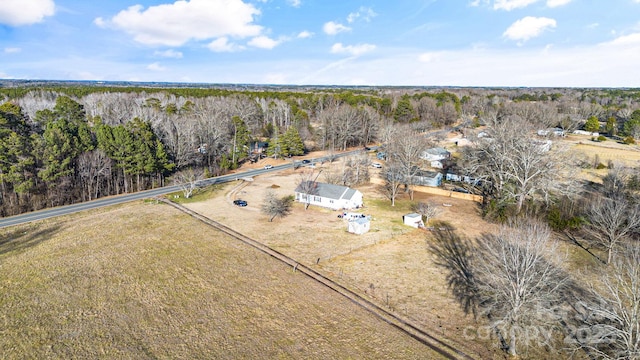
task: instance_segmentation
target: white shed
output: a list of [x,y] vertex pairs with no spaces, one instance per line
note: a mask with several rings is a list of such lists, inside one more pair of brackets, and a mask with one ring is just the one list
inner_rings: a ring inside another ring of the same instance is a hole
[[352,233],[360,235],[366,233],[370,230],[370,217],[360,217],[362,218],[358,218],[348,221],[348,225],[347,229],[349,233]]
[[422,215],[415,213],[411,213],[403,216],[403,224],[411,226],[416,228],[423,227],[424,227],[424,224],[422,220]]

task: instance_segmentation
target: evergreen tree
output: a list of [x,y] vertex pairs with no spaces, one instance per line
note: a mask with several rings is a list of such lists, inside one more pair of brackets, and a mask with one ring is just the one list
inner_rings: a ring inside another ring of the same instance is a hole
[[606,132],[611,136],[613,136],[617,134],[617,123],[616,118],[612,116],[608,118],[606,123],[605,128]]
[[304,145],[297,128],[292,125],[285,133],[282,138],[282,143],[286,144],[281,147],[286,148],[287,154],[288,155],[296,156],[304,154]]
[[412,121],[415,117],[413,106],[412,107],[410,96],[406,94],[399,100],[393,115],[396,122],[406,123]]
[[235,168],[242,159],[248,156],[248,145],[250,141],[250,133],[244,121],[238,116],[234,116],[232,119],[232,139],[231,158],[232,166]]
[[623,128],[625,135],[630,136],[636,138],[640,137],[640,109],[633,112],[628,120],[624,123]]
[[589,117],[584,125],[584,129],[589,132],[598,132],[600,128],[600,124],[598,118],[594,116],[590,116],[592,117]]

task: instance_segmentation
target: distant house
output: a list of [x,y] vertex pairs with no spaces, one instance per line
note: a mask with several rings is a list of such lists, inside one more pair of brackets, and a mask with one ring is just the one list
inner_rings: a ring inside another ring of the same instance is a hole
[[309,181],[305,181],[299,185],[295,190],[295,197],[296,201],[307,204],[319,206],[335,210],[346,209],[353,209],[362,207],[363,203],[363,194],[359,191],[345,186]]
[[444,167],[444,165],[443,160],[434,160],[430,162],[430,167],[439,169],[443,169]]
[[352,233],[360,235],[366,233],[370,230],[370,217],[366,216],[368,217],[362,217],[353,219],[348,221],[347,230],[350,233]]
[[460,175],[452,173],[447,173],[445,177],[447,181],[459,182],[463,182],[474,185],[478,185],[480,182],[480,180],[474,178],[469,176],[464,175]]
[[427,161],[441,161],[447,159],[449,159],[451,155],[450,152],[445,149],[440,147],[435,147],[437,148],[431,148],[426,150],[421,153],[420,158]]
[[254,141],[249,144],[250,153],[255,154],[259,154],[266,153],[267,147],[268,149],[269,144],[268,142]]
[[420,170],[413,176],[413,184],[418,185],[437,187],[441,185],[443,177],[442,173],[434,171]]
[[565,136],[565,132],[563,129],[559,128],[551,128],[547,129],[541,129],[536,132],[540,136],[547,136],[552,135],[558,137],[563,137]]
[[422,215],[415,213],[411,213],[403,216],[403,224],[418,228],[424,227],[424,223],[422,219]]

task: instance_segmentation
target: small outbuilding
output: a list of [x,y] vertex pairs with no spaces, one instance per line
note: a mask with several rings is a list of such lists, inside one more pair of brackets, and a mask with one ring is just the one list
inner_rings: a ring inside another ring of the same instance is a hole
[[367,233],[370,229],[370,217],[366,216],[368,217],[362,217],[353,219],[348,221],[347,230],[350,233],[357,234],[359,235]]
[[415,213],[410,213],[403,216],[403,224],[411,226],[415,228],[420,228],[424,227],[424,223],[422,219],[422,215]]

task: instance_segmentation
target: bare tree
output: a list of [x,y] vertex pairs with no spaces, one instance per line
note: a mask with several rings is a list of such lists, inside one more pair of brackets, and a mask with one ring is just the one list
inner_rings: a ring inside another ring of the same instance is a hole
[[177,173],[173,176],[173,182],[178,185],[179,185],[182,191],[185,198],[190,198],[193,194],[197,187],[198,181],[203,178],[203,173],[201,169],[188,168]]
[[631,204],[625,198],[613,199],[598,197],[592,204],[587,213],[587,217],[588,223],[585,229],[591,240],[593,242],[607,253],[607,265],[611,262],[615,249],[623,242],[630,237],[632,233],[640,228],[640,208],[636,204]]
[[553,333],[558,326],[558,317],[554,310],[562,301],[562,292],[569,281],[560,268],[561,259],[555,242],[550,239],[551,232],[547,226],[535,220],[524,219],[501,227],[497,234],[485,234],[473,242],[456,234],[454,230],[446,226],[441,230],[437,230],[429,243],[429,249],[436,257],[436,264],[447,270],[447,280],[450,289],[463,308],[465,312],[483,316],[488,320],[487,328],[497,335],[503,349],[513,356],[517,356],[523,348],[538,345],[551,345],[558,334]]
[[270,216],[269,222],[273,221],[275,217],[284,217],[288,215],[291,211],[291,207],[294,200],[294,196],[290,195],[285,196],[278,198],[274,192],[271,191],[266,194],[264,202],[262,206],[262,212],[269,216]]
[[550,231],[547,226],[537,221],[528,220],[508,226],[503,226],[497,235],[485,235],[478,239],[478,255],[473,264],[473,274],[479,297],[478,301],[480,313],[486,316],[510,355],[517,356],[519,347],[531,345],[532,338],[518,338],[525,333],[531,335],[531,329],[535,329],[538,336],[536,340],[542,344],[551,340],[549,335],[555,318],[552,308],[560,301],[560,290],[566,282],[566,278],[558,266],[560,263],[556,243],[550,240]]
[[413,205],[412,208],[413,211],[421,215],[422,215],[425,225],[427,225],[430,219],[434,218],[440,213],[440,209],[437,205],[432,202],[428,201],[429,202],[419,202]]
[[370,179],[369,169],[371,162],[366,153],[362,153],[345,159],[343,163],[342,176],[342,185],[351,186],[367,183]]
[[106,181],[111,174],[111,169],[112,161],[101,149],[96,149],[94,150],[82,153],[78,158],[77,165],[77,170],[81,180],[86,190],[86,200],[91,200],[97,198],[102,190],[104,194],[109,194],[109,190],[101,189],[101,184]]
[[387,153],[387,159],[395,164],[393,167],[389,167],[388,171],[392,169],[399,171],[399,175],[404,179],[403,183],[409,192],[411,201],[413,198],[413,191],[414,179],[420,168],[419,166],[422,161],[420,157],[422,152],[426,150],[428,146],[428,142],[422,134],[415,132],[410,129],[405,127],[396,132],[395,137],[391,139]]
[[547,142],[540,142],[533,137],[534,128],[529,124],[516,117],[508,119],[498,120],[488,131],[490,138],[479,138],[474,147],[466,147],[461,165],[466,173],[487,185],[489,194],[499,201],[507,203],[515,202],[517,214],[521,211],[526,200],[537,196],[549,201],[549,194],[554,191],[569,195],[574,194],[575,184],[572,170],[570,153],[563,147]]
[[574,336],[575,343],[594,358],[603,359],[640,359],[640,246],[636,244],[628,244],[620,256],[613,259],[609,267],[603,271],[598,281],[591,286],[592,299],[588,301],[580,301],[583,324],[576,329],[579,336]]
[[321,171],[316,174],[312,169],[311,171],[304,171],[300,173],[297,187],[296,191],[301,193],[302,199],[305,204],[305,211],[309,206],[311,201],[311,197],[318,194],[318,188],[317,179],[322,171]]
[[400,191],[400,186],[404,183],[405,179],[401,172],[401,168],[398,164],[393,161],[387,161],[386,165],[382,168],[382,175],[385,181],[383,188],[382,188],[384,193],[391,201],[391,206],[395,206],[395,201]]

